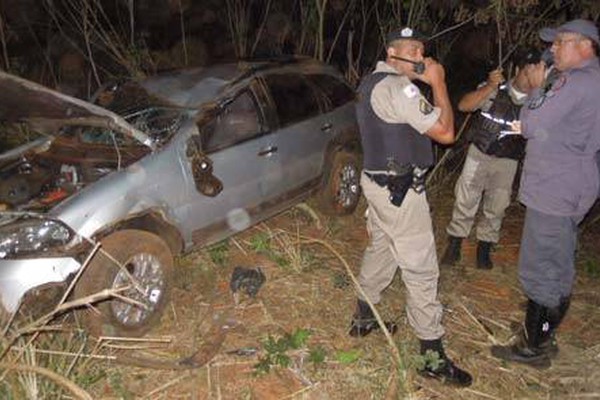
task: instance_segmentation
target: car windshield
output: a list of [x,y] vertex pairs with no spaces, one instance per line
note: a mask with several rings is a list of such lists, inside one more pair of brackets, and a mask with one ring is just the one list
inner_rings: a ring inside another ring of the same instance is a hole
[[157,143],[164,143],[175,133],[185,118],[195,111],[174,106],[164,100],[152,95],[136,82],[129,81],[121,84],[109,85],[99,92],[92,100],[97,104],[121,116],[131,125],[150,136]]
[[[57,136],[79,136],[79,140],[84,143],[126,146],[137,146],[141,145],[135,139],[125,137],[121,134],[114,134],[115,130],[108,123],[97,118],[95,114],[85,115],[76,113],[69,118],[59,117],[60,113],[54,111],[50,118],[44,118],[46,114],[34,115],[31,121],[26,115],[15,121],[0,121],[0,159],[11,158],[13,153],[17,153]],[[149,136],[152,141],[159,146],[169,141],[185,119],[196,111],[175,106],[150,94],[136,82],[129,81],[118,85],[106,86],[91,99],[92,102],[122,117],[132,126]]]

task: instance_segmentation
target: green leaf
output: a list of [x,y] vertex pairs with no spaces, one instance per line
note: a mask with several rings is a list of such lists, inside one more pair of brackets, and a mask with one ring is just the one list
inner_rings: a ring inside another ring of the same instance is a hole
[[213,245],[208,248],[208,253],[211,260],[216,264],[221,266],[224,265],[227,259],[229,250],[229,244],[228,240],[224,240]]
[[326,353],[325,349],[320,346],[318,347],[310,350],[308,360],[313,363],[316,364],[320,364],[324,362],[325,361]]
[[338,351],[336,354],[336,360],[343,364],[350,364],[355,362],[359,359],[361,355],[359,350],[351,350],[347,351]]
[[276,354],[274,357],[274,364],[285,368],[291,365],[291,358],[285,354],[283,353],[279,353],[281,354]]
[[264,233],[260,233],[253,236],[250,241],[250,245],[253,250],[259,253],[268,253],[270,250],[270,240],[269,235]]
[[293,349],[298,349],[304,346],[310,336],[310,331],[306,329],[297,329],[290,337],[290,347]]
[[437,370],[439,368],[445,363],[444,359],[440,358],[438,352],[431,350],[426,350],[425,354],[415,357],[415,362],[417,370],[422,370],[428,367],[433,370]]
[[269,372],[271,368],[271,362],[268,357],[264,357],[266,358],[260,358],[258,363],[254,365],[254,367],[256,375],[261,375],[265,374]]

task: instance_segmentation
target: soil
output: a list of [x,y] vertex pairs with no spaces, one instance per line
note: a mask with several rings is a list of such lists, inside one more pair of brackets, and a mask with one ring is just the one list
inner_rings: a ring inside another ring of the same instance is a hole
[[[119,363],[99,363],[97,367],[110,369],[112,376],[121,376],[93,388],[94,398],[205,399],[385,399],[404,398],[427,399],[552,399],[600,397],[599,293],[596,288],[600,281],[599,222],[583,230],[578,258],[578,271],[571,308],[558,332],[559,353],[551,368],[544,370],[504,363],[490,356],[489,345],[509,341],[523,319],[523,297],[517,277],[517,263],[524,208],[515,201],[507,211],[500,242],[493,253],[494,268],[490,270],[475,269],[475,239],[463,243],[463,261],[456,267],[440,268],[440,298],[445,308],[444,324],[447,332],[444,339],[448,355],[459,365],[473,374],[474,382],[470,388],[458,389],[419,376],[415,371],[418,342],[406,320],[404,288],[398,273],[377,308],[384,318],[397,320],[400,328],[394,337],[403,365],[399,366],[384,335],[378,331],[362,339],[350,338],[347,333],[356,298],[354,286],[341,259],[335,256],[323,242],[339,252],[354,274],[358,274],[361,257],[367,242],[364,219],[364,201],[353,215],[341,218],[326,217],[316,212],[313,203],[292,209],[242,233],[215,247],[194,252],[179,260],[179,270],[171,302],[162,321],[141,346],[159,348],[130,350],[110,350],[117,341],[105,341],[106,352],[121,357],[147,357],[170,361],[165,364],[183,366],[176,361],[188,358],[199,360],[204,365],[182,371],[125,366]],[[264,344],[267,337],[277,338],[295,333],[304,328],[311,334],[300,349],[285,348],[282,352],[290,357],[291,365],[287,368],[272,364],[269,373],[258,374],[255,365],[268,354]],[[236,307],[228,285],[234,266],[260,267],[267,278],[254,299],[241,293],[241,303]],[[430,197],[439,255],[445,244],[445,227],[450,217],[453,197],[451,181]],[[311,362],[316,352],[325,356],[321,362]],[[156,338],[166,339],[167,343],[151,343]]]

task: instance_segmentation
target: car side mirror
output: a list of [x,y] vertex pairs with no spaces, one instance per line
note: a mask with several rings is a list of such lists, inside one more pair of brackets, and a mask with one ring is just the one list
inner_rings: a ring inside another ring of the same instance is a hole
[[188,144],[187,155],[191,165],[192,173],[196,188],[199,192],[209,197],[215,197],[223,190],[223,183],[213,174],[213,165],[212,161],[209,157],[199,150],[196,142],[193,137]]

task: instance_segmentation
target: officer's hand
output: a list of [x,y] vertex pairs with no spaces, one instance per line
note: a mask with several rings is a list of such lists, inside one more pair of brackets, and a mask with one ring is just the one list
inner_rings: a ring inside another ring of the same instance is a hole
[[522,69],[517,68],[515,77],[512,84],[519,91],[524,93],[528,93],[532,90],[536,88],[541,87],[545,78],[546,67],[544,62],[541,62],[537,64],[529,64],[525,65]]
[[516,69],[516,73],[515,77],[512,82],[512,86],[520,92],[528,94],[532,88],[530,84],[526,69],[527,67],[523,68],[519,68],[517,65]]
[[488,75],[487,83],[489,86],[496,87],[502,83],[505,79],[502,73],[502,69],[498,68],[490,72]]
[[527,76],[528,81],[531,88],[538,88],[542,86],[544,82],[546,75],[546,67],[545,62],[541,61],[536,64],[530,64],[525,67],[525,72]]
[[520,120],[517,120],[509,122],[509,125],[511,129],[511,132],[515,134],[522,134],[522,124]]
[[421,80],[430,85],[435,85],[439,83],[443,83],[445,80],[445,71],[442,65],[433,59],[428,57],[423,60],[425,67],[425,71],[421,74],[416,77]]

